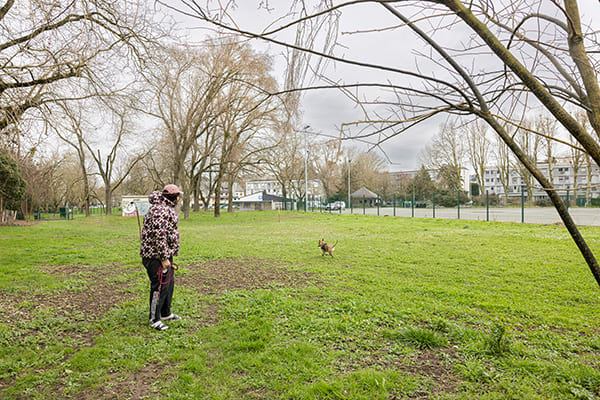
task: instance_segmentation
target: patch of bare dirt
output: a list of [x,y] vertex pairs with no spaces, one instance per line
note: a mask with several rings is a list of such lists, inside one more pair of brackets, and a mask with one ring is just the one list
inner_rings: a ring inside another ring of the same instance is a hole
[[168,376],[164,371],[170,368],[162,364],[151,364],[146,366],[140,370],[128,375],[113,373],[110,374],[105,384],[100,385],[97,389],[78,394],[76,399],[83,400],[116,399],[129,399],[134,400],[146,398],[156,398],[161,389],[160,382],[170,381],[174,376]]
[[[451,350],[432,350],[422,351],[412,358],[410,363],[406,364],[396,365],[399,370],[407,371],[412,374],[424,376],[432,380],[435,384],[433,391],[439,393],[453,393],[460,382],[454,372],[448,360],[454,358],[453,351]],[[426,394],[424,398],[428,398]]]
[[29,226],[34,225],[39,223],[39,221],[18,220],[17,220],[13,220],[9,221],[6,221],[2,223],[0,223],[0,226]]
[[7,305],[3,310],[3,319],[7,322],[12,324],[19,321],[31,321],[36,310],[50,308],[59,316],[71,317],[76,313],[87,320],[96,320],[102,317],[106,311],[123,300],[130,300],[133,296],[127,293],[128,284],[111,282],[110,279],[119,273],[119,265],[114,265],[99,267],[89,267],[83,268],[77,265],[68,265],[50,266],[46,265],[39,268],[45,273],[67,279],[77,275],[84,281],[85,286],[74,290],[64,290],[59,293],[31,295],[23,292],[11,293],[0,292],[0,302]]
[[[431,380],[435,385],[430,389],[434,393],[443,394],[454,393],[460,382],[452,368],[452,360],[456,359],[456,353],[453,348],[440,350],[422,350],[415,354],[408,357],[396,357],[386,352],[373,352],[370,356],[362,358],[344,367],[346,372],[369,367],[380,367],[388,369],[393,369],[405,372],[409,374],[425,377]],[[426,392],[415,393],[415,399],[429,399],[430,393]]]
[[211,261],[200,264],[192,264],[184,267],[192,272],[177,278],[176,284],[195,289],[200,293],[206,295],[218,295],[231,290],[249,290],[264,289],[276,286],[294,287],[314,284],[317,280],[314,274],[292,271],[283,268],[286,264],[273,260],[254,258],[243,258],[237,259],[230,258]]

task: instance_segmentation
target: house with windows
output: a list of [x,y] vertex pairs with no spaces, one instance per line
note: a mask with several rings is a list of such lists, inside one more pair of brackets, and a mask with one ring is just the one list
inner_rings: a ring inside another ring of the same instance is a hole
[[[264,193],[277,196],[283,196],[283,190],[280,182],[273,178],[267,178],[246,180],[246,194],[260,193]],[[309,179],[306,183],[309,198],[324,196],[323,186],[320,181],[315,179]],[[301,191],[304,192],[305,185],[304,181],[292,181],[293,186],[301,188]],[[289,192],[286,196],[290,197],[292,196]]]
[[264,192],[258,192],[240,198],[232,202],[234,205],[239,207],[240,211],[250,211],[273,210],[279,209],[280,211],[283,207],[284,199],[282,197]]

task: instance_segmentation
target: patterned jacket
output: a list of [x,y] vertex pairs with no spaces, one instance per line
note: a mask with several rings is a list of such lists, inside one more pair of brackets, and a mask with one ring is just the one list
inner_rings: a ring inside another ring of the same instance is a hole
[[163,196],[161,192],[156,191],[149,194],[149,200],[151,205],[144,219],[143,227],[141,237],[140,255],[142,258],[169,259],[170,257],[178,255],[179,245],[178,218],[174,208],[175,204]]

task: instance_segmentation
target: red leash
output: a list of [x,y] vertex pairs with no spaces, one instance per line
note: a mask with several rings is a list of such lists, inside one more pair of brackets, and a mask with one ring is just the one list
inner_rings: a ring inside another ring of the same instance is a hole
[[[162,265],[158,270],[159,285],[158,292],[158,297],[160,300],[160,295],[161,289],[163,285],[166,285],[172,282],[174,278],[174,271],[180,268],[179,267],[176,263],[171,263],[171,267],[169,267],[166,273],[163,270]],[[165,275],[167,280],[163,281],[165,277]]]

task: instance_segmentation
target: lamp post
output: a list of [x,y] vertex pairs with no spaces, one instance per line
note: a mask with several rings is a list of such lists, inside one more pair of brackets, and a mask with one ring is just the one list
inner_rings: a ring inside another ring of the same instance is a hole
[[307,129],[311,126],[305,126],[304,130],[305,138],[305,172],[304,170],[305,176],[305,205],[305,212],[307,212],[308,192],[308,185],[307,180],[308,182],[307,170],[308,156],[307,137],[307,133],[306,129]]
[[351,159],[347,158],[348,170],[347,178],[348,184],[348,208],[350,208],[351,197],[350,186],[350,175]]

